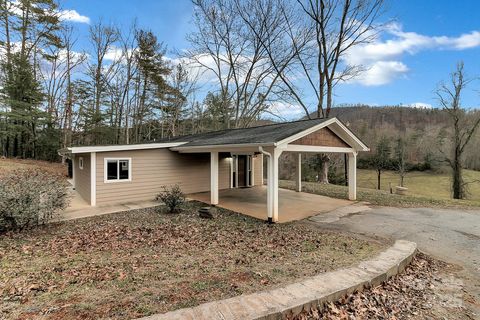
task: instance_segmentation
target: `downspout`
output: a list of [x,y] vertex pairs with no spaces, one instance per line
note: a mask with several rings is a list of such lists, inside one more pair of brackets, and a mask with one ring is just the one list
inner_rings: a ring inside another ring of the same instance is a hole
[[269,157],[267,164],[267,179],[268,183],[267,188],[267,205],[268,217],[267,222],[270,224],[274,223],[273,222],[273,218],[271,215],[273,210],[270,208],[273,203],[272,202],[270,198],[271,198],[271,194],[270,188],[272,183],[271,178],[272,180],[271,165],[271,161],[272,157],[271,153],[268,152],[264,150],[262,146],[259,146],[258,149],[259,152],[268,157]]

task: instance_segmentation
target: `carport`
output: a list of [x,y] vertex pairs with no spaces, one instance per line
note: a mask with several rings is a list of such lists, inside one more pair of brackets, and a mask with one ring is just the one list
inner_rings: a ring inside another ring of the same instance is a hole
[[[348,200],[332,198],[314,194],[300,192],[279,188],[278,194],[279,202],[279,211],[278,222],[281,223],[304,219],[318,214],[332,211],[341,207],[347,206],[352,203]],[[248,188],[236,188],[219,190],[219,202],[218,206],[233,211],[264,220],[267,212],[267,186],[256,186]],[[195,200],[208,203],[210,200],[210,192],[188,194],[189,199]]]
[[[187,143],[169,149],[182,153],[210,153],[210,204],[218,205],[222,203],[219,199],[222,195],[219,189],[219,154],[229,154],[231,158],[230,174],[231,180],[230,188],[239,188],[238,178],[240,171],[238,167],[239,156],[254,157],[266,157],[266,163],[267,181],[264,217],[271,222],[288,221],[288,217],[279,217],[284,213],[279,211],[279,202],[284,192],[279,192],[279,156],[285,152],[295,153],[297,158],[296,173],[296,190],[301,193],[301,164],[302,154],[311,153],[342,153],[348,155],[348,176],[349,200],[356,200],[356,160],[358,152],[369,151],[368,147],[358,138],[337,118],[321,119],[307,120],[248,128],[227,130],[199,135]],[[241,189],[236,194],[238,204],[251,202],[254,207],[256,202],[251,192],[245,192]],[[247,176],[246,181],[252,181],[251,174],[251,165],[248,161],[242,176]],[[317,197],[319,211],[325,201],[324,197]],[[297,205],[302,206],[301,200]],[[255,188],[259,192],[263,189]]]

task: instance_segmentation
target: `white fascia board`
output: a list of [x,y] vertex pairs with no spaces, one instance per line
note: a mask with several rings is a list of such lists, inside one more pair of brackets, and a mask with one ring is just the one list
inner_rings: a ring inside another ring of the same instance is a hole
[[318,146],[302,145],[298,145],[288,144],[287,146],[283,147],[279,147],[279,149],[285,151],[289,152],[312,153],[353,153],[356,151],[352,148],[342,147],[334,147]]
[[173,151],[177,151],[183,153],[190,153],[209,152],[213,151],[220,152],[233,152],[231,153],[240,152],[258,152],[258,147],[273,146],[275,143],[247,143],[245,144],[233,144],[215,145],[193,146],[180,146],[169,148]]
[[159,143],[139,144],[125,145],[103,146],[95,146],[77,147],[73,147],[67,149],[73,154],[83,153],[98,152],[121,151],[139,150],[150,149],[155,149],[176,147],[186,143],[187,142],[176,142],[172,143]]

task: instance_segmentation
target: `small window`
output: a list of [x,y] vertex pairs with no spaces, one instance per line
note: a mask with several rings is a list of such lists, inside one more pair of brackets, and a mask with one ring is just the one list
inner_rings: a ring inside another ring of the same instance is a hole
[[79,157],[79,169],[82,170],[84,169],[84,161],[83,157]]
[[126,181],[131,181],[131,166],[130,168],[131,160],[129,159],[105,159],[105,182]]

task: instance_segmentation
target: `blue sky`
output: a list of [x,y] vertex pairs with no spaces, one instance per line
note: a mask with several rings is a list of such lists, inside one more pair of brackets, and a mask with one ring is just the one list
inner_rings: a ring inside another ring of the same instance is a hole
[[[468,74],[472,76],[480,76],[480,1],[472,0],[453,1],[441,0],[391,0],[383,20],[392,22],[372,46],[359,48],[353,53],[350,59],[368,66],[369,70],[362,78],[347,84],[342,84],[336,89],[335,104],[354,103],[364,103],[374,105],[407,105],[418,103],[437,106],[434,91],[440,80],[446,80],[458,61],[463,60]],[[171,49],[184,49],[189,46],[184,36],[192,29],[191,19],[193,7],[189,0],[103,0],[99,1],[87,0],[64,0],[62,4],[63,9],[75,10],[83,19],[75,24],[79,32],[79,47],[87,47],[88,20],[92,23],[100,19],[106,22],[112,22],[124,29],[136,18],[140,27],[150,29]],[[480,83],[476,82],[464,96],[464,105],[468,107],[480,107],[480,96],[475,87],[480,88]]]

